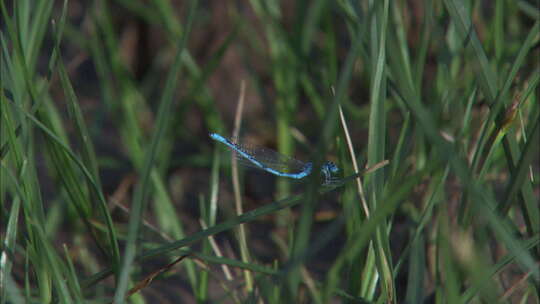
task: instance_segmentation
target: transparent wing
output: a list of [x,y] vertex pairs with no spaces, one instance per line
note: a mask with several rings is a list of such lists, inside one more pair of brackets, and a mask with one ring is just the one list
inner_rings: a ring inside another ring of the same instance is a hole
[[256,163],[258,162],[267,167],[283,173],[299,173],[306,169],[306,163],[279,153],[271,149],[260,147],[246,143],[242,143],[234,142],[235,146],[238,151],[233,151],[238,161],[243,165],[250,167],[261,169]]

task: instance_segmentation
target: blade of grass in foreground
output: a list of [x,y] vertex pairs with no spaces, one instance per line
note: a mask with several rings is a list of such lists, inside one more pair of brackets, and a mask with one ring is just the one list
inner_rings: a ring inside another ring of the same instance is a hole
[[[43,226],[40,222],[27,218],[26,221],[35,223],[30,226],[31,240],[26,248],[26,252],[30,257],[36,273],[40,294],[40,299],[49,303],[52,299],[52,290],[55,290],[61,303],[73,303],[69,290],[64,279],[64,269],[59,258],[54,250],[52,245],[44,230]],[[7,174],[11,181],[15,192],[25,203],[30,201],[24,190],[12,174]]]
[[[13,263],[12,259],[15,254],[15,243],[17,238],[18,226],[17,228],[21,199],[17,196],[12,201],[12,205],[9,213],[9,217],[7,225],[5,229],[5,236],[2,245],[2,250],[0,253],[0,286],[6,286],[6,281],[11,275],[11,271]],[[0,303],[4,304],[7,300],[7,291],[5,287],[0,290]],[[0,169],[3,171],[8,169],[0,162]],[[1,174],[7,174],[7,172],[2,172]]]
[[[505,119],[504,112],[500,112],[506,105],[511,106],[506,97],[511,86],[519,70],[525,62],[525,57],[529,53],[534,41],[540,30],[540,21],[533,26],[526,39],[523,43],[514,61],[506,79],[504,85],[492,106],[488,117],[485,123],[486,126],[480,136],[477,149],[473,158],[473,163],[472,167],[483,174],[484,166],[486,162],[484,159],[488,157],[494,148],[493,142],[490,143],[493,145],[484,148],[485,141],[489,136],[488,132],[492,130],[495,136],[505,128],[504,121]],[[496,123],[495,129],[490,128],[492,121]],[[488,152],[484,153],[485,148]],[[486,153],[488,156],[484,156]]]
[[79,281],[76,270],[69,252],[67,245],[64,244],[64,255],[67,262],[66,277],[70,279],[66,280],[67,284],[70,288],[77,303],[85,303],[84,299]]
[[[13,104],[15,109],[21,112],[37,127],[46,135],[50,145],[54,145],[53,149],[54,153],[59,153],[63,155],[61,161],[65,164],[69,164],[69,167],[72,168],[68,160],[73,161],[83,174],[96,194],[97,194],[102,206],[107,206],[106,202],[102,192],[98,187],[91,174],[83,163],[65,143],[61,138],[60,138],[51,130],[34,116],[23,109],[18,104]],[[112,232],[109,236],[111,244],[115,244],[116,240],[113,225],[112,227],[112,221],[107,223],[107,229]],[[80,186],[77,184],[74,189],[76,189]],[[70,168],[69,172],[73,173]]]
[[[77,174],[74,170],[74,168],[68,159],[71,157],[75,157],[73,153],[65,143],[62,147],[57,145],[61,140],[59,137],[51,141],[46,140],[54,162],[57,167],[58,175],[62,180],[76,207],[83,219],[86,217],[83,215],[87,213],[83,210],[89,210],[88,201],[85,197],[76,177]],[[38,110],[38,113],[49,127],[42,126],[49,130],[44,133],[55,134],[65,134],[60,128],[61,124],[55,115],[52,107],[46,107],[50,111]],[[111,246],[113,250],[112,256],[118,257],[118,250],[114,250],[116,242],[115,236],[111,236],[112,227],[112,220],[108,220],[109,234],[111,242]],[[87,175],[94,185],[94,192],[100,192],[102,205],[105,205],[103,197],[99,186],[95,184],[93,177],[96,174],[90,174],[90,171],[86,171]],[[50,131],[53,126],[57,126],[55,131]],[[25,116],[32,115],[24,111]],[[17,109],[21,110],[19,105],[15,105]],[[119,258],[113,258],[113,261],[117,261]],[[34,105],[40,104],[37,101]],[[36,91],[35,88],[30,91]],[[64,77],[63,81],[67,81]],[[78,163],[78,165],[82,165],[82,163]],[[64,168],[68,168],[65,170],[61,170]],[[45,97],[41,99],[46,99]]]
[[[529,134],[527,136],[528,140],[522,152],[521,157],[519,160],[516,168],[512,174],[510,181],[505,191],[500,209],[505,210],[508,208],[512,201],[512,200],[523,185],[528,175],[530,166],[532,165],[533,159],[538,154],[538,143],[540,136],[540,117],[537,116],[535,120],[536,122]],[[528,215],[533,216],[533,223],[539,224],[538,212],[538,208],[534,208],[533,206],[527,206],[533,208],[529,208],[524,212]],[[540,229],[537,225],[533,230],[537,230]]]
[[[67,101],[69,113],[75,123],[76,134],[82,148],[82,162],[87,168],[100,192],[102,188],[99,176],[99,171],[96,157],[93,145],[89,138],[91,138],[86,126],[78,101],[77,97],[74,91],[63,63],[60,59],[57,64],[59,76]],[[109,246],[111,251],[106,254],[113,257],[113,264],[119,262],[119,251],[116,233],[114,229],[112,217],[104,200],[99,199],[100,196],[103,197],[103,193],[98,194],[92,191],[90,197],[81,202],[82,207],[90,211],[90,218],[95,206],[90,202],[95,202],[98,204],[97,209],[101,211],[101,216],[107,225],[107,235],[109,239]],[[70,192],[76,187],[78,182],[75,177],[70,184],[66,185],[67,191]],[[87,213],[81,213],[83,219],[87,224],[92,235],[95,233],[88,223],[89,219],[83,215]],[[94,236],[94,239],[99,247],[98,237]],[[60,50],[57,49],[58,54],[61,55]],[[70,164],[68,167],[72,167]]]
[[[361,32],[359,24],[352,38],[352,46],[347,55],[337,85],[335,95],[331,104],[326,113],[322,129],[322,133],[316,147],[317,152],[313,157],[316,166],[313,170],[317,171],[322,162],[327,148],[335,131],[336,125],[335,121],[338,121],[339,105],[343,102],[351,80],[354,64],[361,47]],[[310,185],[311,195],[306,198],[306,204],[302,207],[301,217],[298,222],[298,228],[295,234],[294,243],[291,255],[291,259],[296,259],[302,256],[305,251],[308,247],[311,229],[313,222],[313,216],[316,200],[315,191],[318,186],[317,184],[318,176],[314,175],[310,179]],[[287,287],[291,294],[289,300],[296,301],[296,295],[300,281],[300,272],[298,270],[289,272],[287,279],[288,283]]]
[[423,235],[421,235],[413,241],[412,246],[409,264],[407,284],[406,301],[408,303],[422,303],[424,298],[425,289],[424,284],[424,275],[427,271],[426,267],[425,252],[425,241]]
[[[514,253],[509,253],[500,259],[496,264],[492,266],[489,272],[489,276],[493,277],[501,272],[505,267],[514,263],[517,257]],[[479,290],[478,286],[474,285],[466,290],[462,295],[462,303],[469,303]],[[536,236],[523,242],[522,244],[524,249],[528,250],[532,249],[540,244],[540,236],[536,234]]]
[[[306,194],[302,194],[293,196],[268,204],[264,206],[247,212],[228,220],[193,234],[180,240],[163,245],[153,249],[147,250],[137,257],[137,262],[154,257],[169,254],[176,250],[206,239],[208,236],[213,235],[233,229],[240,224],[253,221],[260,217],[274,213],[282,209],[295,206],[302,202]],[[331,187],[324,188],[319,192],[322,194],[332,191],[343,186],[343,185],[352,181],[358,177],[372,172],[388,164],[388,162],[381,162],[380,164],[362,172],[345,177],[342,182]],[[113,272],[110,268],[94,275],[82,285],[86,286],[92,285],[108,276]],[[210,262],[218,262],[221,260],[226,261],[229,259],[202,255],[197,253],[196,255]],[[251,269],[250,265],[255,264],[246,264],[239,261],[233,263],[231,262],[227,264],[247,269]],[[191,251],[179,250],[180,254],[196,254]]]
[[174,92],[178,79],[182,61],[181,56],[187,44],[187,40],[191,30],[191,26],[194,18],[197,4],[198,1],[195,0],[190,3],[184,35],[178,44],[178,48],[173,65],[166,80],[166,84],[159,108],[156,123],[156,132],[153,134],[151,143],[147,150],[143,168],[141,174],[140,184],[137,187],[134,195],[128,230],[127,242],[114,299],[115,304],[119,304],[124,303],[128,288],[128,282],[130,277],[131,267],[136,255],[136,242],[142,221],[142,214],[147,203],[147,198],[150,191],[150,173],[154,165],[154,161],[160,140],[164,135],[165,129],[172,105]]
[[[385,0],[381,8],[374,4],[375,13],[372,21],[371,36],[372,40],[379,42],[371,47],[371,57],[375,59],[371,67],[372,75],[370,91],[370,110],[368,144],[368,166],[371,166],[381,161],[385,158],[385,144],[387,139],[385,102],[386,100],[387,83],[385,67],[386,67],[387,29],[389,10],[389,1]],[[364,271],[371,271],[373,278],[380,276],[381,280],[382,298],[389,302],[395,301],[395,294],[394,279],[392,273],[392,263],[390,253],[388,234],[389,228],[382,220],[378,227],[370,247],[374,250],[376,263],[374,264],[366,263]],[[379,170],[365,180],[368,191],[367,196],[371,209],[376,209],[381,202],[380,200],[383,196],[383,191],[385,183],[385,174],[384,170]],[[360,295],[370,299],[370,295],[362,294]],[[404,46],[400,49],[407,49]],[[372,271],[375,267],[377,271]],[[366,279],[373,282],[374,280]]]
[[428,139],[438,150],[439,160],[450,163],[454,174],[459,178],[465,190],[471,197],[471,203],[476,215],[478,215],[487,220],[488,225],[492,230],[497,238],[507,247],[509,251],[515,252],[518,257],[518,261],[524,269],[531,270],[535,278],[539,275],[535,265],[533,257],[519,244],[513,235],[515,232],[510,225],[502,224],[506,222],[494,212],[496,204],[494,198],[494,194],[487,188],[483,186],[483,182],[473,179],[473,175],[465,160],[460,154],[455,152],[455,146],[441,138],[439,134],[427,131],[431,130],[438,130],[428,116],[424,116],[428,112],[420,104],[413,103],[414,109],[418,111],[417,115],[418,121],[426,132]]
[[484,93],[490,102],[492,104],[495,100],[498,92],[497,85],[497,77],[490,64],[479,39],[473,26],[469,15],[462,0],[444,0],[453,22],[457,25],[457,29],[463,39],[467,39],[473,50],[479,65],[478,78],[480,85],[482,88]]
[[[410,191],[420,183],[426,174],[437,168],[426,167],[424,170],[417,173],[410,177],[404,182],[400,180],[398,184],[389,186],[381,198],[381,202],[385,204],[379,204],[376,209],[371,210],[371,216],[365,221],[361,225],[357,230],[359,233],[352,235],[333,264],[327,275],[324,289],[326,302],[341,282],[344,271],[348,270],[349,261],[358,257],[360,251],[364,248],[369,245],[369,241],[373,238],[373,234],[378,228],[396,209]],[[368,278],[374,280],[372,276]],[[357,294],[360,291],[356,290]],[[357,296],[355,293],[353,296]],[[363,298],[367,300],[371,299]]]

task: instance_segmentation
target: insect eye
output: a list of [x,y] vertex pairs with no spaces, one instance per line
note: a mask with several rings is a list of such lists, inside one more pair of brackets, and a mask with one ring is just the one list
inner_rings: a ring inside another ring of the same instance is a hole
[[326,168],[330,171],[334,173],[340,170],[338,168],[333,162],[330,161],[326,163]]

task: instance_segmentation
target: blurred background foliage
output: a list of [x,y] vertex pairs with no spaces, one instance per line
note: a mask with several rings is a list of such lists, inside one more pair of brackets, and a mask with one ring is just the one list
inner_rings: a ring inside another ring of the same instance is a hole
[[[1,0],[0,185],[0,303],[392,303],[539,303],[540,219],[539,155],[540,2],[536,0],[355,1],[349,0],[282,1],[70,0]],[[230,137],[238,132],[243,139],[319,165],[326,159],[337,163],[344,183],[326,188],[316,174],[299,182],[231,165],[230,154],[207,136],[210,131]],[[374,165],[378,169],[356,178],[352,175]]]

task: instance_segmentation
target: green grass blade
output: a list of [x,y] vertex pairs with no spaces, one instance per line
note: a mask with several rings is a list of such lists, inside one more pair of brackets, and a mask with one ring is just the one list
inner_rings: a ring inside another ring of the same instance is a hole
[[[529,173],[529,169],[532,164],[534,157],[538,155],[538,143],[540,139],[540,118],[538,115],[535,120],[536,122],[529,132],[527,142],[523,150],[515,171],[513,172],[508,185],[506,188],[502,203],[499,207],[502,210],[506,210],[512,203],[513,198],[515,198],[518,191],[522,188]],[[524,214],[526,214],[530,221],[530,225],[532,227],[532,232],[538,232],[540,225],[540,217],[538,205],[534,206],[534,204],[527,204]]]
[[142,215],[145,209],[147,197],[150,190],[150,173],[154,165],[154,161],[159,143],[164,134],[164,128],[167,123],[167,119],[172,105],[174,89],[179,75],[181,64],[181,56],[186,46],[188,36],[190,32],[195,12],[197,1],[191,1],[190,8],[187,18],[187,25],[183,36],[179,43],[177,52],[174,63],[167,78],[166,84],[158,112],[157,119],[157,126],[145,158],[144,165],[141,175],[141,181],[136,190],[133,201],[132,211],[129,223],[128,238],[119,277],[118,286],[115,293],[114,300],[115,304],[119,304],[124,303],[126,292],[127,294],[128,282],[132,265],[136,255],[136,241],[140,227]]
[[[5,236],[2,243],[2,249],[0,253],[0,286],[7,286],[7,280],[10,279],[13,263],[12,259],[15,254],[15,243],[18,231],[17,227],[20,207],[21,202],[20,197],[14,197],[12,205],[9,214],[9,219],[7,225],[6,224]],[[0,303],[4,304],[7,300],[8,289],[3,287],[0,291]],[[9,170],[0,163],[2,171]],[[8,291],[12,293],[17,291]],[[6,174],[4,171],[2,175]],[[3,208],[4,203],[2,203]]]
[[406,299],[407,303],[419,303],[423,302],[424,296],[424,276],[426,272],[425,262],[426,264],[425,255],[425,242],[422,235],[413,242],[410,256],[410,260],[408,272],[407,290]]
[[488,100],[493,103],[495,100],[499,91],[497,77],[487,58],[486,54],[472,24],[471,19],[463,0],[445,0],[444,2],[453,21],[456,24],[457,30],[463,40],[470,45],[474,52],[478,66],[478,76],[479,84]]
[[[487,119],[486,124],[489,127],[494,120],[498,127],[492,132],[496,133],[500,132],[505,126],[503,122],[504,119],[501,110],[505,105],[510,106],[506,100],[507,95],[511,85],[514,81],[519,70],[525,62],[525,58],[529,53],[535,38],[540,31],[540,21],[538,21],[531,29],[526,39],[522,45],[514,61],[502,88],[499,95],[491,108],[491,112]],[[473,159],[473,167],[480,166],[479,171],[483,169],[482,165],[479,165],[481,155],[483,155],[485,138],[489,137],[485,132],[481,134],[476,152]],[[492,151],[493,146],[484,147],[488,150],[486,151]],[[484,131],[490,130],[488,127]]]
[[[95,193],[97,194],[100,201],[100,206],[107,206],[105,199],[101,191],[98,187],[91,174],[84,165],[67,145],[52,131],[45,125],[29,113],[22,109],[17,105],[14,107],[24,115],[50,139],[50,142],[55,145],[54,151],[61,153],[74,162],[88,180]],[[112,233],[109,235],[112,248],[118,248],[116,244],[116,238],[113,226],[112,221],[107,221],[107,229]],[[61,162],[67,164],[65,157]],[[73,170],[69,170],[66,172],[73,172]],[[104,214],[108,211],[103,210]]]
[[[384,1],[383,5],[380,9],[374,8],[376,12],[373,17],[371,31],[371,39],[377,42],[377,45],[373,44],[371,52],[371,57],[375,59],[371,68],[372,72],[372,77],[370,85],[370,110],[368,144],[368,152],[367,165],[372,166],[384,160],[385,156],[387,132],[386,131],[386,118],[385,107],[387,82],[386,77],[386,60],[387,28],[389,12],[389,1]],[[372,272],[375,276],[379,276],[381,279],[382,298],[386,298],[386,301],[393,302],[395,298],[395,290],[392,272],[392,265],[389,247],[389,242],[387,233],[388,229],[384,223],[381,223],[373,239],[372,247],[375,253],[376,261],[377,273]],[[367,198],[372,210],[378,208],[383,193],[383,189],[385,182],[385,170],[379,170],[366,179]],[[366,267],[374,267],[375,265],[366,264]],[[410,76],[410,69],[407,64],[408,73]],[[360,296],[371,297],[368,295],[364,294]],[[399,48],[403,51],[407,48]],[[373,281],[369,279],[365,281]]]
[[77,301],[74,303],[84,303],[84,299],[75,267],[69,253],[67,246],[64,243],[64,254],[66,258],[67,262],[67,270],[66,270],[68,278],[70,279],[66,280],[69,287],[73,294],[74,298]]

